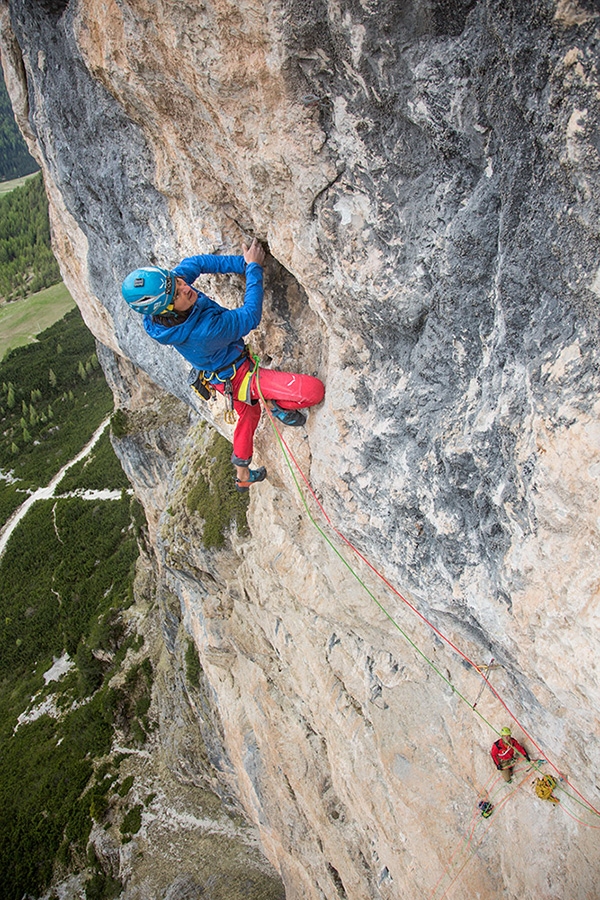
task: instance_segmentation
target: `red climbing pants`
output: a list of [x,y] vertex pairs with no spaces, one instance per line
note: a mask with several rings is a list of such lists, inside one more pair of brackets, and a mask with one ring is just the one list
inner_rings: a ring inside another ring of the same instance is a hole
[[[321,402],[324,396],[324,386],[320,379],[313,376],[278,371],[269,369],[259,368],[258,373],[254,374],[251,380],[251,398],[257,401],[261,398],[257,385],[257,374],[262,396],[267,400],[274,400],[284,409],[301,409],[313,406]],[[259,402],[252,405],[234,399],[234,408],[239,418],[234,431],[232,460],[237,466],[249,466],[253,453],[253,437],[261,416],[261,407]],[[250,365],[250,360],[243,363],[232,380],[233,394],[236,399],[240,385]],[[224,384],[212,384],[220,393],[224,392]]]

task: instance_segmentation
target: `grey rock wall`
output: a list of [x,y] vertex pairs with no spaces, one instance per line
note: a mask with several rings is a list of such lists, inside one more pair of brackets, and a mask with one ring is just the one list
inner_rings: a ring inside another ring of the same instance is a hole
[[[221,776],[257,825],[265,851],[282,875],[289,897],[374,897],[589,898],[598,884],[596,771],[600,762],[597,659],[600,437],[598,416],[599,192],[599,9],[592,0],[363,2],[181,3],[4,0],[1,9],[3,63],[19,121],[44,170],[57,249],[65,279],[105,352],[119,402],[135,412],[153,392],[143,374],[229,436],[219,408],[206,411],[187,394],[184,366],[174,353],[153,345],[118,296],[121,278],[137,262],[174,263],[191,252],[234,252],[254,233],[269,244],[266,311],[252,342],[266,363],[320,374],[328,388],[323,406],[311,412],[306,432],[284,435],[336,527],[446,637],[480,667],[494,658],[493,695],[473,668],[376,577],[324,522],[335,551],[314,528],[267,422],[259,430],[255,458],[269,467],[269,481],[252,495],[250,540],[233,532],[226,549],[208,554],[200,546],[201,522],[184,512],[198,425],[188,431],[177,463],[125,463],[143,499],[153,532],[162,583],[178,597],[187,628],[195,638],[220,719],[229,767]],[[535,797],[526,772],[513,790],[495,784],[488,748],[510,714],[512,723],[534,756],[548,757],[564,777],[557,810]],[[207,279],[202,287],[228,305],[238,303],[243,284],[237,279]],[[490,821],[478,819],[477,803],[488,791],[499,808]],[[357,582],[339,554],[360,572]]]

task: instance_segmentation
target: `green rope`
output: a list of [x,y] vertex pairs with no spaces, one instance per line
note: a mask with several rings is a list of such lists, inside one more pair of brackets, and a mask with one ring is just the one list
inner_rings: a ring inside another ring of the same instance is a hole
[[[500,732],[450,681],[408,635],[371,590],[333,542],[314,517],[290,459],[284,443],[271,415],[269,415],[269,420],[274,433],[301,500],[309,519],[324,540],[351,574],[375,603],[381,611],[412,648],[440,678],[465,704],[474,713],[496,734],[500,737]],[[253,373],[256,377],[257,390],[264,406],[269,410],[260,386],[259,373],[259,358],[249,350],[251,356],[255,363]],[[598,813],[591,805],[568,792],[559,783],[556,787],[589,812]]]
[[[497,734],[500,733],[489,721],[451,682],[407,634],[362,579],[316,520],[313,515],[289,458],[287,451],[279,433],[270,416],[269,418],[272,428],[307,514],[311,522],[325,541],[356,580],[412,648],[469,708],[478,715],[481,720]],[[256,380],[258,392],[265,406],[266,402],[261,390],[258,374],[258,359],[252,354],[256,364]]]

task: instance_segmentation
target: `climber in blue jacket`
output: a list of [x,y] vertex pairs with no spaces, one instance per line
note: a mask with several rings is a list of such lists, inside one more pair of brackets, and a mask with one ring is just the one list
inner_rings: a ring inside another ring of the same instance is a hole
[[[144,329],[158,343],[172,345],[199,373],[200,377],[214,389],[231,396],[238,419],[234,432],[232,461],[236,469],[236,488],[242,492],[266,477],[266,468],[250,469],[253,451],[253,437],[260,418],[259,395],[264,398],[272,415],[286,425],[299,426],[305,423],[305,417],[299,410],[319,403],[324,397],[324,386],[317,377],[252,367],[243,337],[258,326],[262,315],[264,250],[255,238],[249,248],[245,244],[243,256],[198,255],[184,259],[172,270],[152,266],[133,270],[122,284],[123,297],[132,309],[144,315]],[[233,310],[224,308],[192,285],[201,274],[246,274],[246,286],[243,305]]]
[[[249,262],[245,256],[197,255],[182,260],[170,273],[175,282],[172,309],[160,314],[145,315],[144,328],[149,335],[160,343],[172,345],[198,370],[218,371],[242,354],[244,347],[243,337],[259,325],[262,316],[263,296],[263,274],[264,250],[255,240],[252,253],[245,247]],[[220,274],[234,273],[246,276],[246,287],[243,306],[230,311],[191,286],[201,274]],[[170,312],[175,314],[176,327],[167,322]],[[166,290],[157,305],[164,306],[164,300],[169,299]],[[136,311],[147,311],[135,306]]]

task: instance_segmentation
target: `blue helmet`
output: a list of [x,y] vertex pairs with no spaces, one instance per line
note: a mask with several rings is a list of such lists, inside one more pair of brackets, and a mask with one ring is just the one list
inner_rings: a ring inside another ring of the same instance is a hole
[[176,289],[176,279],[171,270],[150,266],[134,270],[124,280],[122,286],[122,295],[130,307],[141,314],[155,315],[166,311],[171,305]]

